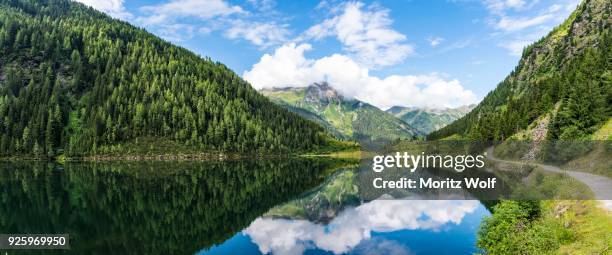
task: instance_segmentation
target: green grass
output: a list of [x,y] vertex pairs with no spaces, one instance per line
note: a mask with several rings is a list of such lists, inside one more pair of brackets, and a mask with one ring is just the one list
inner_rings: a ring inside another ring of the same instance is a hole
[[[547,172],[538,167],[536,167],[527,177],[523,179],[524,186],[522,187],[522,191],[533,194],[536,197],[549,199],[553,198],[572,199],[590,199],[594,197],[594,195],[588,186],[581,182],[569,176],[564,174]],[[529,196],[525,194],[521,194],[519,197],[524,199],[524,198]],[[515,190],[515,194],[519,193]]]
[[453,135],[446,137],[442,139],[439,140],[443,141],[462,141],[467,140],[467,138],[459,134],[453,134]]
[[[611,213],[599,208],[596,201],[548,201],[546,205],[547,210],[550,212],[546,217],[562,222],[564,226],[567,226],[572,233],[574,238],[571,242],[561,245],[557,252],[559,254],[610,254],[612,245],[612,217]],[[555,208],[568,207],[567,211],[560,216],[554,214]]]
[[304,90],[301,90],[297,92],[293,91],[265,91],[264,93],[267,97],[272,98],[286,102],[290,104],[294,105],[302,101],[304,96],[305,92]]
[[612,178],[612,157],[610,157],[612,150],[612,119],[609,119],[606,123],[601,126],[598,130],[591,135],[590,140],[596,141],[595,148],[585,155],[576,158],[568,162],[561,166],[563,169],[586,172],[609,177]]
[[609,141],[596,144],[596,148],[584,156],[582,156],[572,160],[561,166],[561,168],[574,171],[579,171],[586,172],[609,177],[612,178],[612,157],[609,156],[612,154],[612,142]]
[[528,152],[531,147],[531,143],[527,141],[523,140],[518,140],[511,138],[496,146],[494,152],[494,156],[499,158],[508,159],[518,160],[519,159]]
[[306,218],[306,212],[303,206],[300,205],[294,202],[288,202],[288,203],[281,205],[283,206],[278,206],[271,209],[266,213],[266,216],[274,217],[287,218],[291,218],[295,219],[297,218],[302,219]]
[[519,164],[499,162],[489,162],[487,165],[496,172],[496,176],[508,184],[512,192],[505,198],[512,199],[518,199],[522,200],[527,199],[535,200],[550,199],[592,199],[594,196],[589,187],[583,183],[565,174],[548,172],[534,165],[526,164]]
[[[359,144],[353,141],[341,141],[336,139],[328,138],[327,142],[326,140],[327,146],[321,147],[316,150],[300,154],[306,156],[323,156],[342,157],[346,156],[348,158],[354,158],[361,153],[360,146]],[[358,158],[362,158],[359,155]]]
[[609,254],[612,243],[612,218],[611,214],[596,206],[595,201],[548,200],[544,201],[520,201],[504,200],[494,207],[492,216],[485,218],[478,234],[477,245],[490,254]]
[[591,140],[599,140],[597,141],[604,140],[612,140],[612,118],[610,118],[605,124],[594,133],[591,136]]
[[349,137],[353,135],[353,129],[352,122],[355,116],[355,112],[346,109],[341,105],[335,104],[331,104],[326,107],[322,112],[322,116],[329,122],[339,131],[345,135]]

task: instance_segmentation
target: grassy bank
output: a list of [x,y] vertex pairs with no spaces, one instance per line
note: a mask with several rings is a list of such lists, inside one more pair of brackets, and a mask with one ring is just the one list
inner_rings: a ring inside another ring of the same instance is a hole
[[493,208],[493,215],[484,219],[478,234],[477,245],[488,254],[608,254],[612,245],[612,215],[597,206],[597,201],[580,201],[558,200],[536,201],[517,201],[507,200],[501,202]]

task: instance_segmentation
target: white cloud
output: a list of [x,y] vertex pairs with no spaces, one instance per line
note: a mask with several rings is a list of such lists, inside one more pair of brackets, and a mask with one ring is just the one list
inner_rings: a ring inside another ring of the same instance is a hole
[[132,17],[131,13],[127,12],[124,6],[124,0],[75,0],[84,4],[98,10],[106,13],[111,16],[115,18],[123,19],[127,19]]
[[[141,7],[142,11],[148,14],[135,19],[139,24],[151,28],[158,33],[163,33],[159,30],[166,30],[165,34],[172,34],[172,38],[184,39],[193,36],[193,31],[175,31],[170,33],[169,28],[181,29],[180,23],[189,23],[188,18],[195,18],[200,20],[202,25],[197,31],[204,35],[209,34],[214,31],[224,30],[223,35],[230,40],[242,39],[262,48],[281,44],[287,41],[290,34],[287,24],[280,24],[275,21],[277,13],[273,10],[275,2],[271,0],[248,0],[254,9],[252,13],[247,11],[240,6],[231,4],[226,0],[171,0],[167,3]],[[265,13],[266,21],[260,21]],[[161,35],[166,38],[170,36]]]
[[520,56],[524,47],[537,40],[548,33],[550,29],[564,20],[575,7],[579,0],[562,0],[555,4],[543,6],[538,6],[539,9],[532,11],[536,14],[525,14],[527,10],[533,9],[539,2],[538,0],[531,1],[521,0],[483,0],[484,4],[490,12],[491,16],[488,23],[498,32],[491,34],[500,40],[499,46],[508,50],[509,55]]
[[[327,225],[320,225],[304,220],[275,219],[267,218],[258,218],[244,231],[258,246],[260,251],[265,254],[269,253],[278,254],[302,254],[309,247],[314,246],[320,249],[338,254],[348,252],[359,246],[365,246],[364,241],[372,240],[372,232],[390,232],[402,230],[431,230],[435,231],[448,224],[460,224],[464,216],[474,212],[479,205],[478,201],[445,201],[441,200],[429,201],[425,200],[419,201],[397,200],[375,200],[354,208],[346,209],[335,218]],[[400,254],[408,253],[407,251],[398,249],[397,244],[386,243],[387,250],[396,252]]]
[[488,9],[493,12],[501,12],[510,9],[519,10],[531,5],[532,5],[538,2],[537,0],[535,1],[531,1],[531,4],[527,4],[527,1],[523,0],[484,0],[483,2]]
[[169,2],[157,5],[141,7],[141,9],[146,12],[153,13],[149,16],[140,18],[140,22],[146,25],[160,24],[165,21],[179,17],[196,17],[205,20],[220,16],[227,16],[233,14],[246,12],[239,6],[234,6],[223,0],[208,0],[204,1],[200,0],[171,0]]
[[364,64],[370,67],[377,67],[386,66],[398,63],[404,60],[407,56],[413,52],[413,47],[405,43],[406,36],[391,28],[392,21],[389,17],[389,10],[372,7],[364,8],[364,4],[359,2],[349,2],[341,6],[340,14],[324,21],[308,29],[303,35],[303,39],[321,39],[330,36],[335,36],[343,45],[343,49],[349,53],[356,56],[360,63]]
[[444,42],[444,38],[438,37],[430,37],[426,40],[430,43],[430,46],[435,47],[441,43],[443,40]]
[[254,64],[250,71],[245,71],[243,77],[253,85],[256,89],[276,87],[301,86],[306,86],[314,80],[309,76],[313,60],[305,59],[304,52],[311,49],[310,44],[305,44],[297,45],[292,43],[283,46],[276,49],[273,55],[267,54],[263,55],[258,63]]
[[475,103],[477,99],[474,93],[469,90],[464,89],[458,80],[446,80],[435,73],[423,75],[393,75],[381,78],[369,74],[369,70],[347,56],[339,54],[335,54],[318,59],[307,59],[303,53],[311,49],[311,45],[290,43],[276,49],[273,54],[266,54],[249,70],[244,72],[243,77],[257,89],[276,87],[304,87],[316,82],[326,80],[337,90],[344,95],[351,98],[356,98],[374,105],[380,108],[385,109],[395,105],[406,106],[451,107]]
[[246,0],[257,9],[263,12],[273,11],[275,10],[273,10],[276,4],[276,1],[274,0]]
[[562,6],[558,4],[553,4],[555,5],[550,6],[548,10],[550,12],[556,12],[562,9]]
[[[173,24],[161,25],[157,27],[156,31],[159,36],[169,41],[176,42],[180,42],[189,39],[193,38],[195,30],[196,32],[195,26],[187,24],[175,23]],[[201,29],[197,31],[203,32]]]
[[269,22],[265,23],[261,22],[247,22],[240,20],[233,21],[231,26],[225,33],[225,37],[232,39],[244,39],[249,41],[253,44],[265,48],[273,45],[277,45],[287,41],[290,33],[288,29],[287,30],[288,25],[280,25],[273,22]]
[[416,253],[411,252],[409,248],[403,244],[397,241],[384,239],[383,237],[374,237],[370,239],[362,241],[361,243],[352,250],[352,253],[357,254],[384,255],[382,254],[391,255],[412,255]]
[[201,34],[206,35],[210,34],[213,30],[213,28],[206,26],[202,27],[201,26],[198,30]]
[[521,17],[515,18],[506,16],[502,16],[496,24],[496,28],[502,30],[506,32],[514,32],[522,30],[526,28],[543,24],[551,20],[556,16],[550,13],[546,13],[544,14],[533,17]]
[[528,33],[520,33],[513,38],[505,41],[499,44],[500,47],[507,49],[509,54],[515,56],[521,56],[524,48],[534,42],[546,35],[552,28],[547,26],[543,26],[537,30],[533,30]]

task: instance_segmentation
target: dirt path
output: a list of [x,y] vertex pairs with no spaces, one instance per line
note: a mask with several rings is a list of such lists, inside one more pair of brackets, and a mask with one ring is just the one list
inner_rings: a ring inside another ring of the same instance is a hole
[[[558,173],[562,173],[566,174],[579,181],[582,182],[590,188],[594,194],[596,199],[601,201],[603,205],[608,211],[612,211],[612,200],[605,200],[612,198],[612,179],[602,176],[583,172],[567,170],[563,170],[556,166],[536,163],[529,163],[536,165],[540,167],[546,171]],[[487,158],[491,160],[496,161],[517,164],[525,164],[525,162],[505,160],[494,157],[493,152],[493,147],[487,148]]]

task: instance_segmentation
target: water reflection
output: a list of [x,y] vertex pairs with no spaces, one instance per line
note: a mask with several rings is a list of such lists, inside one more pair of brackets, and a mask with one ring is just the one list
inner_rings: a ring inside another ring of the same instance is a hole
[[268,253],[281,254],[325,254],[342,253],[365,254],[424,254],[473,253],[476,228],[486,209],[477,201],[364,200],[359,195],[356,170],[340,170],[353,163],[340,160],[287,159],[279,160],[209,162],[131,162],[95,164],[89,163],[73,163],[62,165],[34,162],[0,163],[0,233],[70,233],[71,250],[10,251],[9,254],[188,254],[197,252],[223,254],[231,253],[252,254]]
[[286,254],[301,254],[308,249],[314,248],[339,254],[350,252],[360,253],[364,250],[387,250],[391,253],[400,254],[409,254],[408,250],[399,243],[377,238],[372,238],[372,233],[385,233],[403,230],[425,230],[436,232],[449,225],[459,225],[467,214],[473,213],[481,204],[477,201],[445,201],[441,200],[431,201],[399,200],[375,200],[356,207],[347,209],[341,213],[327,225],[313,223],[307,220],[301,220],[266,218],[258,218],[244,231],[259,248],[261,253]]
[[37,162],[0,163],[0,233],[70,233],[71,251],[20,251],[24,254],[68,253],[73,254],[187,254],[224,242],[246,227],[254,220],[274,206],[287,201],[320,184],[333,168],[342,162],[327,160],[292,159],[286,160],[212,162],[141,162],[92,164],[84,163],[60,165]]
[[479,251],[475,247],[476,232],[481,218],[489,212],[478,200],[414,200],[392,200],[388,193],[375,200],[364,201],[359,190],[359,170],[353,169],[337,171],[316,189],[286,203],[276,206],[254,221],[243,231],[222,245],[200,252],[204,254],[223,254],[239,248],[242,254],[429,254],[471,254]]

